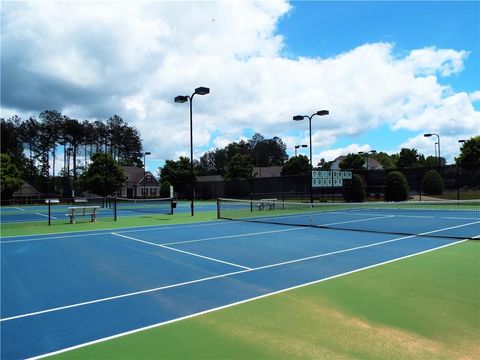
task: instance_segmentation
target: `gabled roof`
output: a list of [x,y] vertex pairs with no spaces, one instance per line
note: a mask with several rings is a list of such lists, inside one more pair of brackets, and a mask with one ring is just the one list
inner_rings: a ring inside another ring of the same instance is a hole
[[[129,187],[135,185],[140,186],[138,185],[143,185],[144,171],[144,169],[136,166],[123,166],[123,168],[124,172],[128,179],[127,182],[127,187]],[[158,184],[158,181],[150,171],[146,171],[145,175],[151,175],[153,178],[155,183]]]
[[33,186],[26,182],[20,187],[20,189],[16,191],[11,195],[14,197],[26,197],[39,196],[42,194],[37,190],[33,187]]

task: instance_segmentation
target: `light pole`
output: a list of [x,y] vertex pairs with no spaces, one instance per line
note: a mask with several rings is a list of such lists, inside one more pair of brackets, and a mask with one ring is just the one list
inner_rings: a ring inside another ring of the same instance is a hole
[[72,199],[74,196],[74,190],[70,180],[70,160],[73,149],[74,148],[70,147],[68,148],[67,149],[67,169],[68,183],[68,187],[72,194]]
[[210,93],[210,89],[206,87],[198,87],[191,96],[184,96],[180,95],[175,97],[174,100],[177,103],[184,103],[189,100],[190,110],[190,153],[191,157],[190,158],[191,162],[190,166],[191,184],[191,216],[194,216],[194,198],[195,194],[194,190],[195,178],[194,180],[193,161],[193,129],[192,122],[193,124],[192,117],[192,103],[194,95],[198,94],[199,95],[205,95]]
[[[460,173],[459,168],[460,166],[457,162],[456,167],[457,185],[457,200],[460,200],[460,186],[461,188],[460,179]],[[464,139],[460,139],[459,141],[458,139],[458,143],[462,144],[461,147],[468,141]]]
[[434,133],[427,133],[423,136],[426,137],[437,136],[438,150],[438,166],[441,167],[441,161],[440,144],[440,136],[438,134]]
[[369,150],[371,151],[364,152],[362,151],[358,152],[358,154],[365,157],[366,159],[366,167],[367,173],[369,170],[369,158],[371,154],[376,154],[376,150]]
[[151,155],[151,152],[145,152],[144,155],[144,169],[143,186],[143,196],[145,199],[146,195],[146,157],[147,155]]
[[324,116],[329,114],[329,110],[321,110],[309,116],[307,115],[297,115],[293,116],[293,120],[296,121],[300,121],[305,119],[308,118],[309,122],[309,135],[310,165],[311,169],[310,174],[311,174],[310,181],[310,199],[312,204],[313,202],[313,198],[312,177],[312,172],[311,172],[313,168],[312,165],[312,142],[311,121],[314,115],[320,116]]
[[295,145],[295,157],[297,157],[297,149],[301,147],[301,148],[305,148],[309,146],[305,144],[303,145]]

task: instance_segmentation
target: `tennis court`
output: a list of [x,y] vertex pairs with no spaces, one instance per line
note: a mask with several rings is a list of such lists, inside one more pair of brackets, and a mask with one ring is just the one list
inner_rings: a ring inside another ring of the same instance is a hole
[[[49,212],[48,211],[48,205],[18,205],[14,206],[5,206],[0,209],[0,222],[4,224],[11,223],[44,222],[48,221]],[[142,205],[142,199],[137,200],[129,200],[124,203],[119,203],[117,215],[120,217],[135,216],[139,216],[139,213],[148,214],[166,214],[171,213],[170,201],[165,202],[156,200],[147,200],[146,204]],[[61,204],[57,205],[52,205],[50,214],[52,221],[67,221],[66,215],[69,207],[76,206],[76,204]],[[113,204],[106,206],[103,204],[102,200],[98,200],[84,204],[89,206],[94,205],[100,206],[97,215],[98,218],[113,218]],[[195,207],[196,211],[211,211],[215,210],[216,206],[214,202],[206,202],[202,203],[197,203]],[[179,213],[190,212],[190,202],[178,202],[174,212]]]
[[[419,209],[414,207],[407,210],[371,208],[353,223],[348,213],[360,214],[359,208],[323,212],[314,225],[325,227],[320,230],[314,226],[292,226],[290,218],[301,215],[298,209],[289,209],[287,213],[272,211],[253,216],[255,222],[223,220],[193,224],[107,230],[50,235],[1,238],[2,274],[2,307],[1,311],[2,341],[2,358],[21,358],[38,356],[159,325],[308,284],[333,278],[458,243],[480,236],[480,218],[478,205],[458,205],[453,209]],[[235,218],[237,208],[241,209],[238,218],[244,219],[256,204],[236,203],[220,207],[220,217]],[[380,228],[358,231],[326,227],[339,225],[374,223]],[[416,235],[402,235],[383,232],[384,220],[398,227],[391,232],[409,233],[420,230]],[[420,225],[412,229],[407,226],[413,222]],[[281,204],[276,204],[276,209],[286,210]]]

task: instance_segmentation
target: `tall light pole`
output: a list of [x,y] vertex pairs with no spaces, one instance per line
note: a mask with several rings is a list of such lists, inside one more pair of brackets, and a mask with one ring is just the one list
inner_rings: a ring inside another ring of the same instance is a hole
[[146,157],[147,155],[151,155],[151,152],[144,152],[144,169],[143,186],[143,196],[145,199],[146,195]]
[[71,183],[70,176],[70,160],[73,149],[74,148],[71,147],[67,148],[67,162],[68,160],[67,167],[68,185],[69,190],[71,191],[72,197],[73,199],[74,195],[74,191],[73,187]]
[[427,133],[423,136],[426,137],[437,136],[438,150],[438,166],[441,167],[441,161],[440,144],[440,136],[438,134],[434,133]]
[[295,157],[297,157],[297,149],[301,147],[301,148],[305,148],[309,146],[305,144],[303,145],[295,145]]
[[312,177],[312,172],[311,172],[313,168],[312,163],[312,142],[311,121],[314,115],[320,116],[324,116],[329,114],[329,110],[321,110],[309,116],[307,115],[297,115],[293,116],[293,120],[296,121],[300,121],[308,118],[309,122],[309,131],[310,163],[311,170],[310,173],[311,174],[310,181],[310,198],[312,204],[313,202],[313,198]]
[[366,159],[366,169],[368,173],[369,167],[369,158],[371,154],[376,154],[376,150],[369,150],[371,151],[364,152],[362,151],[358,152],[358,154],[365,157]]
[[184,96],[180,95],[175,97],[174,100],[177,103],[184,103],[189,100],[190,110],[190,158],[191,162],[190,166],[191,184],[191,216],[194,216],[194,198],[195,194],[194,190],[195,178],[194,180],[193,161],[194,161],[193,156],[193,137],[192,104],[193,98],[195,94],[201,95],[205,95],[210,93],[210,89],[206,87],[198,87],[191,96]]
[[[457,200],[460,200],[460,185],[461,187],[460,181],[460,177],[459,168],[460,166],[457,162],[456,167],[457,185]],[[462,144],[461,147],[468,141],[464,139],[460,139],[459,141],[458,139],[458,143]]]

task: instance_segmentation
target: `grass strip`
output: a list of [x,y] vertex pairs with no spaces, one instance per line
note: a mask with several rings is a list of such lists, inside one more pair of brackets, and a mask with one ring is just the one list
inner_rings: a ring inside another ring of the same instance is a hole
[[190,223],[216,220],[216,211],[207,211],[203,212],[196,212],[193,218],[188,211],[171,215],[146,215],[119,217],[116,223],[112,218],[98,217],[96,222],[93,223],[89,221],[88,217],[80,218],[76,224],[70,224],[68,219],[59,220],[53,221],[51,226],[48,225],[47,220],[39,222],[11,223],[7,223],[1,224],[0,233],[2,237],[25,235],[36,235],[58,233],[95,230],[114,229],[132,227],[156,225],[168,225],[184,223]]
[[463,243],[328,281],[290,291],[207,314],[56,355],[61,359],[87,359],[124,358],[147,359],[157,358],[180,359],[289,359],[293,358],[354,359],[480,359],[480,274],[480,241],[469,241]]

